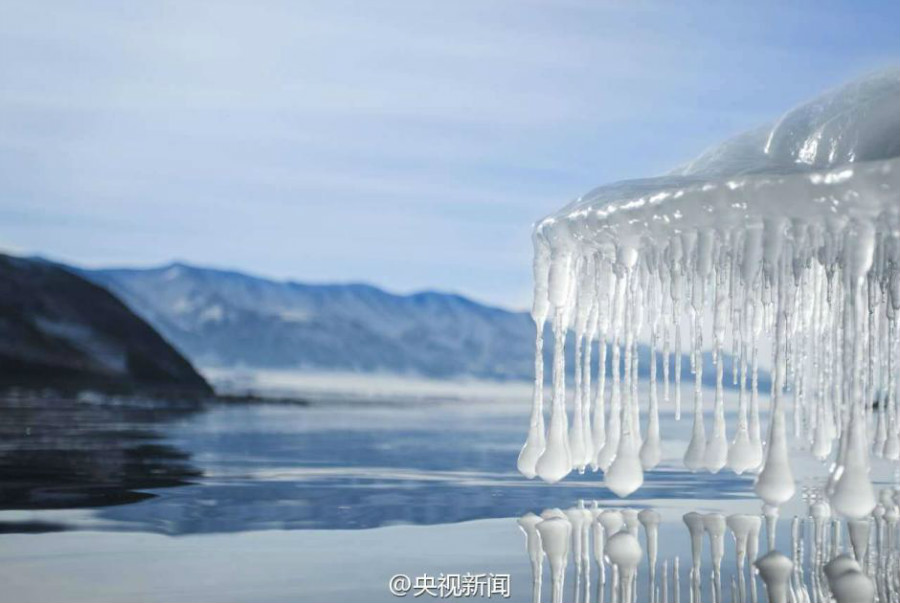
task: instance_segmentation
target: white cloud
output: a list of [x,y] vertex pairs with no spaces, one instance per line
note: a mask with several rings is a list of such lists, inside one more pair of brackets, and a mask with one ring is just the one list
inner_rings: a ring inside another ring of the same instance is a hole
[[[529,274],[529,224],[570,198],[604,181],[657,172],[680,162],[725,135],[757,123],[861,69],[900,55],[889,4],[861,15],[849,4],[824,12],[813,5],[710,3],[460,1],[443,3],[407,0],[388,2],[6,2],[0,24],[0,88],[0,242],[93,263],[161,262],[176,257],[303,279],[366,280],[398,289],[439,287],[524,306]],[[853,14],[855,26],[848,29],[841,13]]]

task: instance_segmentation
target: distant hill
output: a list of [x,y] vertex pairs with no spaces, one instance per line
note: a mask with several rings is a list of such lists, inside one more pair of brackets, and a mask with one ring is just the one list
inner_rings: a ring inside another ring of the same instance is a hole
[[[178,263],[156,268],[82,271],[86,276],[110,289],[156,328],[197,366],[340,371],[374,372],[444,378],[463,376],[494,379],[533,380],[534,325],[528,314],[483,305],[458,295],[429,292],[398,296],[366,284],[318,285],[273,281],[236,272],[202,268]],[[649,350],[641,345],[641,375],[648,372]],[[705,371],[704,381],[712,383],[713,371]],[[691,378],[686,360],[683,364],[684,378]],[[551,352],[549,341],[545,348],[548,359]]]
[[482,305],[457,295],[427,292],[405,296],[394,295],[367,284],[317,285],[273,281],[234,272],[175,264],[153,269],[124,269],[85,271],[85,275],[114,292],[199,366],[298,369],[420,375],[439,378],[463,375],[500,379],[530,378],[532,367],[533,324],[528,316]]
[[39,260],[0,255],[0,387],[19,386],[33,388],[89,389],[112,392],[133,393],[185,392],[211,394],[210,387],[185,358],[144,321],[107,290],[58,265]]

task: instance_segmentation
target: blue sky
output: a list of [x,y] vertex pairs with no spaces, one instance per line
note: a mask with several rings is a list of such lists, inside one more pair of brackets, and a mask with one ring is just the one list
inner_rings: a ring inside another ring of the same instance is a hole
[[0,250],[39,254],[88,266],[155,265],[175,259],[312,282],[367,281],[401,293],[428,288],[459,292],[487,302],[525,308],[530,300],[530,229],[533,222],[598,184],[665,171],[729,135],[765,122],[801,101],[872,69],[900,63],[900,2],[711,2],[416,0],[298,2],[69,2],[0,0]]

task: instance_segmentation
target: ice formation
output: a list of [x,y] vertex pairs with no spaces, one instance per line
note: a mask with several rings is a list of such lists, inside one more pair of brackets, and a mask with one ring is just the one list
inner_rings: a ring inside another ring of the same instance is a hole
[[[796,489],[789,456],[789,437],[832,467],[827,487],[834,510],[851,518],[869,515],[876,503],[868,475],[872,455],[900,460],[900,417],[898,413],[898,314],[900,310],[900,71],[885,71],[851,83],[789,112],[770,126],[738,136],[666,176],[599,187],[536,224],[534,232],[534,300],[532,315],[537,326],[536,372],[531,428],[518,462],[521,473],[554,483],[575,469],[603,470],[606,487],[624,497],[643,485],[643,473],[660,462],[659,399],[681,416],[680,361],[686,351],[695,377],[691,404],[692,436],[683,461],[688,470],[757,472],[755,492],[774,507],[792,499]],[[552,393],[549,428],[544,434],[542,334],[548,321],[553,331]],[[574,333],[576,367],[570,425],[566,404],[564,345],[570,331]],[[770,416],[765,440],[760,423],[759,366],[771,362]],[[651,357],[649,399],[638,399],[638,341],[650,341]],[[716,387],[711,395],[712,425],[706,425],[702,349],[711,346]],[[727,378],[738,388],[737,421],[727,424],[723,381]]]
[[[823,499],[812,499],[806,515],[797,515],[791,520],[790,540],[779,550],[770,536],[761,553],[758,549],[763,518],[759,515],[687,512],[682,518],[686,529],[679,534],[690,539],[691,559],[683,598],[680,559],[671,553],[685,550],[676,530],[666,529],[667,538],[659,539],[659,526],[672,524],[678,519],[670,513],[665,521],[657,510],[603,509],[596,500],[588,509],[582,500],[568,510],[550,509],[538,516],[530,512],[519,519],[532,569],[534,603],[541,601],[543,554],[550,560],[551,601],[561,600],[570,550],[576,567],[574,590],[569,595],[574,603],[646,601],[650,603],[721,601],[751,602],[892,603],[900,598],[900,566],[897,561],[900,544],[900,489],[883,489],[874,512],[864,518],[842,519],[832,514],[829,504]],[[591,566],[597,565],[596,591],[590,591]],[[735,561],[733,569],[723,571],[722,564],[727,557]],[[765,585],[765,595],[760,594],[757,582]],[[731,579],[730,598],[724,591]],[[841,541],[844,533],[849,534],[849,543]],[[639,581],[639,572],[648,578],[646,582]],[[778,518],[770,513],[765,520]]]

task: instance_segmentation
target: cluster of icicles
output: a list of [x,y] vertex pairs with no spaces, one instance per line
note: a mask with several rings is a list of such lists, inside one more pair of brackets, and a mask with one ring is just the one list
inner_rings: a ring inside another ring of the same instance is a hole
[[[703,579],[702,554],[704,535],[708,536],[708,557],[711,562],[710,599],[717,603],[723,602],[723,563],[728,532],[733,543],[735,567],[724,574],[731,585],[731,602],[760,602],[757,577],[765,583],[767,598],[771,603],[874,603],[888,603],[900,600],[900,491],[883,490],[871,517],[843,521],[833,516],[829,504],[821,499],[810,504],[807,518],[796,516],[791,519],[790,557],[776,549],[777,508],[767,506],[761,515],[687,512],[682,518],[690,536],[692,561],[687,578],[691,603],[701,603]],[[660,513],[652,509],[600,508],[596,501],[589,508],[581,501],[569,510],[547,509],[539,515],[528,513],[517,520],[525,536],[533,577],[532,603],[541,602],[544,557],[549,561],[552,603],[562,603],[565,576],[570,554],[576,566],[572,600],[576,603],[631,603],[639,600],[654,603],[681,603],[681,563],[678,555],[659,558]],[[638,534],[643,527],[647,569],[646,595],[638,600],[638,568],[644,555]],[[759,537],[765,525],[767,552],[759,554]],[[592,558],[598,573],[594,594],[591,588]],[[845,552],[844,535],[848,538],[851,552]]]
[[[676,420],[681,416],[681,365],[685,347],[694,379],[692,406],[693,432],[683,463],[689,470],[757,472],[755,491],[768,505],[779,505],[794,497],[795,485],[789,460],[788,419],[792,419],[793,439],[831,467],[828,491],[833,508],[850,518],[868,515],[877,504],[869,476],[870,454],[894,460],[900,459],[900,417],[898,413],[898,315],[900,311],[900,246],[895,207],[883,221],[840,217],[812,220],[767,219],[739,227],[675,230],[668,236],[602,245],[576,237],[566,219],[548,218],[536,227],[534,266],[535,294],[532,315],[537,327],[533,407],[529,434],[518,460],[519,472],[554,484],[572,471],[603,470],[605,485],[618,496],[628,496],[643,484],[643,473],[660,463],[659,398],[674,405]],[[771,404],[766,438],[761,435],[758,378],[762,339],[771,350]],[[543,400],[543,332],[548,319],[553,330],[552,404],[549,428],[545,430]],[[711,342],[715,386],[713,423],[709,432],[704,420],[703,347]],[[571,420],[567,417],[564,348],[570,329],[575,335],[574,393]],[[649,400],[638,400],[638,340],[650,341]],[[737,420],[730,433],[726,425],[724,383],[726,377],[739,389]],[[732,355],[730,376],[725,377],[725,354]],[[591,352],[596,342],[598,353],[596,370]]]

